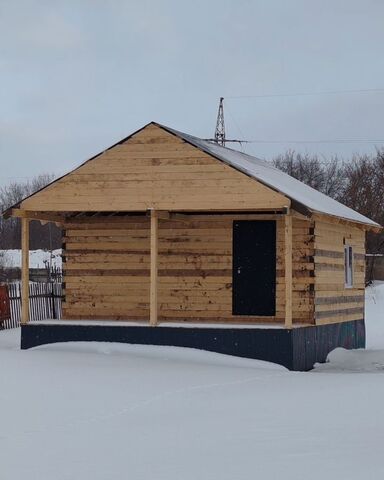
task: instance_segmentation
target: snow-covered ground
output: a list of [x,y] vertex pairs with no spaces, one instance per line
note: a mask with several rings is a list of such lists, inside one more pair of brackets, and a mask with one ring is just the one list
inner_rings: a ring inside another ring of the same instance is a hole
[[289,372],[282,367],[262,362],[179,348],[107,344],[56,344],[25,351],[18,350],[19,331],[0,331],[0,478],[6,480],[78,480],[152,479],[157,480],[245,480],[255,479],[320,480],[376,480],[384,478],[384,314],[384,283],[367,290],[367,329],[369,350],[347,352],[339,348],[330,355],[330,362],[307,373]]
[[366,289],[366,313],[365,311],[367,326],[367,348],[372,349],[384,349],[384,282],[375,282],[374,286],[371,286]]
[[[40,250],[31,250],[29,257],[30,268],[45,268],[47,263],[50,265],[57,267],[61,267],[61,249],[53,250],[51,256],[51,252],[39,249]],[[21,250],[15,249],[10,249],[8,250],[0,250],[0,257],[4,265],[8,267],[21,267]]]

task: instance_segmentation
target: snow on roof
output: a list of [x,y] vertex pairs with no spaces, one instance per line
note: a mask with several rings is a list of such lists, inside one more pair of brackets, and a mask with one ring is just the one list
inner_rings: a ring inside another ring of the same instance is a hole
[[241,152],[221,146],[213,142],[201,139],[178,131],[162,125],[159,126],[181,138],[200,149],[242,172],[258,180],[265,185],[283,194],[312,211],[339,217],[355,222],[376,226],[380,225],[363,215],[346,206],[326,195],[310,187],[282,171],[276,168],[269,163],[265,161]]
[[[355,222],[380,228],[379,224],[328,196],[310,187],[282,171],[265,161],[244,153],[225,147],[223,147],[211,141],[205,140],[173,129],[156,122],[150,122],[149,124],[108,148],[109,150],[116,146],[121,144],[143,129],[147,126],[153,124],[173,134],[205,152],[244,173],[249,176],[254,178],[272,189],[285,195],[293,201],[311,211],[322,213]],[[3,212],[4,217],[8,218],[11,214],[13,208],[19,207],[20,201]],[[81,166],[99,156],[102,152],[83,163]],[[65,175],[50,183],[54,183],[66,176]],[[41,190],[23,199],[22,201],[36,194]]]

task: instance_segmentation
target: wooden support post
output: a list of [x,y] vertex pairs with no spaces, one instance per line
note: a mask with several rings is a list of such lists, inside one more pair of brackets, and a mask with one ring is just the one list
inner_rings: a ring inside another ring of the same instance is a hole
[[285,328],[292,328],[292,217],[290,213],[289,213],[284,216],[284,267],[285,273]]
[[29,321],[29,218],[21,218],[21,235],[22,257],[22,267],[21,278],[22,282],[21,309],[21,323],[26,325]]
[[156,210],[151,210],[150,225],[150,325],[154,326],[157,324],[158,310],[158,214]]

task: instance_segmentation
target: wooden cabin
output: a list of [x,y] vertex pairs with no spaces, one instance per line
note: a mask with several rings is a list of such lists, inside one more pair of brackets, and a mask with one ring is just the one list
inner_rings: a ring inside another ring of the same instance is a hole
[[[8,210],[4,215],[22,218],[23,277],[24,287],[22,348],[48,342],[70,340],[103,340],[188,346],[279,362],[293,369],[308,369],[317,361],[324,361],[329,351],[337,346],[352,348],[365,347],[364,318],[365,233],[369,229],[380,229],[378,224],[254,157],[174,130],[152,122]],[[63,228],[63,264],[65,284],[63,303],[63,321],[28,324],[28,222],[32,219],[57,222]]]

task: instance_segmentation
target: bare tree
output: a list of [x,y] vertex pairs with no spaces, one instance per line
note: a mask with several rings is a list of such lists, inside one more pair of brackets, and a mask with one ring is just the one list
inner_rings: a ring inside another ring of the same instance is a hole
[[[13,182],[0,188],[0,211],[4,211],[11,206],[18,203],[26,197],[39,190],[55,179],[55,175],[46,173],[37,176],[30,181],[24,182]],[[48,249],[59,248],[61,241],[61,233],[59,228],[52,224],[42,225],[37,221],[32,221],[30,227],[30,243],[31,249],[43,248]],[[16,218],[11,218],[7,220],[0,218],[0,249],[20,248],[20,221]]]
[[346,164],[345,171],[345,185],[342,196],[345,203],[352,208],[380,223],[384,223],[384,149],[377,152],[375,156],[361,155],[359,156],[355,155],[350,163]]
[[55,179],[55,175],[47,173],[39,175],[35,177],[30,181],[24,182],[12,182],[6,186],[0,187],[0,206],[2,211],[19,202],[26,197],[34,193],[42,188]]
[[[346,181],[342,199],[345,204],[374,220],[381,225],[384,225],[384,148],[377,151],[375,156],[362,155],[359,156],[355,155],[352,160],[346,167],[345,173]],[[374,255],[369,259],[367,271],[367,280],[371,282],[376,259],[376,255],[380,255],[384,254],[384,234],[369,232],[367,236],[366,245],[367,253]]]
[[[333,157],[328,161],[321,159],[316,155],[301,154],[291,150],[277,157],[273,161],[275,166],[310,186],[328,195],[380,224],[384,226],[384,149],[380,149],[373,155],[354,155],[350,162],[340,161],[337,157]],[[369,232],[367,236],[366,245],[367,253],[375,255],[384,253],[384,234]],[[368,264],[367,274],[370,281],[376,256],[373,256]]]
[[293,149],[288,151],[272,160],[276,167],[315,189],[334,198],[338,198],[344,186],[344,163],[339,160],[336,156],[332,157],[329,161],[320,158],[316,155],[296,153]]

